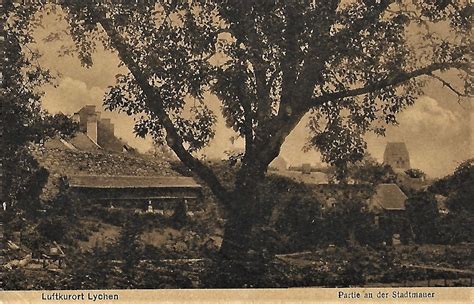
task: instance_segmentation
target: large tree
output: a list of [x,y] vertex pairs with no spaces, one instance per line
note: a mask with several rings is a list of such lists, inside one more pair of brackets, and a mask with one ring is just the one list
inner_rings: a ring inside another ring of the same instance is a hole
[[[115,52],[129,72],[118,76],[116,85],[111,87],[105,99],[105,105],[112,110],[120,110],[143,117],[136,122],[135,131],[142,136],[149,134],[166,142],[184,164],[209,186],[226,212],[227,218],[222,253],[233,258],[249,250],[252,229],[261,219],[257,217],[259,189],[269,164],[279,153],[285,139],[306,114],[310,116],[310,145],[320,150],[325,161],[337,166],[343,172],[347,162],[359,160],[363,156],[365,147],[363,135],[370,131],[383,134],[385,123],[396,123],[396,114],[414,103],[422,91],[424,81],[431,79],[441,83],[461,97],[469,95],[470,82],[469,65],[471,5],[466,1],[372,0],[350,1],[327,0],[323,1],[245,1],[237,0],[201,1],[144,0],[127,3],[120,1],[59,1],[67,17],[78,54],[86,65],[93,65],[91,53],[99,41]],[[229,189],[222,184],[211,168],[197,158],[195,152],[208,144],[214,134],[215,115],[206,103],[208,94],[215,94],[220,100],[222,113],[228,125],[244,139],[245,149],[233,188]],[[445,73],[455,74],[463,85],[448,82]]]

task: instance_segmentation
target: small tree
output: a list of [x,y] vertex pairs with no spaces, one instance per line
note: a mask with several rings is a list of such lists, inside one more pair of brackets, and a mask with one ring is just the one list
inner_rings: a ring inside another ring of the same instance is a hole
[[439,183],[445,183],[447,190],[445,193],[448,197],[447,205],[450,211],[457,213],[464,213],[473,216],[474,214],[474,204],[473,200],[474,194],[474,159],[469,159],[460,164],[456,169],[452,175],[448,176]]
[[350,166],[349,165],[348,175],[358,183],[367,183],[371,184],[375,186],[381,183],[392,183],[396,181],[396,175],[392,168],[388,165],[380,164],[373,158],[370,155],[366,154],[363,159]]
[[116,246],[116,252],[122,261],[121,269],[123,273],[123,287],[128,288],[132,288],[136,284],[135,279],[137,274],[137,270],[142,254],[142,245],[140,241],[140,237],[142,229],[140,226],[140,222],[136,216],[129,216],[125,222],[118,239]]
[[426,175],[422,170],[418,169],[412,169],[414,168],[405,171],[405,172],[409,177],[414,178],[425,178],[426,176]]
[[434,193],[440,194],[446,197],[446,206],[448,207],[449,213],[441,218],[439,226],[443,243],[455,243],[463,241],[472,241],[472,236],[474,233],[474,205],[473,201],[474,193],[474,159],[468,159],[460,164],[453,173],[437,181],[428,189]]
[[35,25],[35,14],[42,5],[38,3],[31,3],[27,5],[16,5],[11,1],[4,1],[3,9],[5,21],[4,25],[2,49],[4,58],[2,65],[2,92],[0,99],[2,106],[1,120],[2,128],[2,147],[0,154],[2,161],[2,193],[4,197],[0,198],[7,203],[10,217],[15,217],[17,213],[24,215],[30,220],[37,218],[37,210],[41,207],[39,195],[48,177],[46,170],[40,167],[38,163],[32,156],[29,147],[30,143],[38,143],[56,135],[69,136],[75,131],[77,126],[64,114],[51,115],[42,109],[40,103],[42,95],[40,87],[51,82],[52,78],[49,71],[39,66],[37,59],[39,54],[27,45],[34,41],[30,31]]
[[406,210],[411,227],[415,236],[415,241],[419,243],[436,243],[438,239],[438,229],[437,225],[439,218],[439,214],[436,201],[431,193],[425,192],[419,192],[407,199],[406,204]]

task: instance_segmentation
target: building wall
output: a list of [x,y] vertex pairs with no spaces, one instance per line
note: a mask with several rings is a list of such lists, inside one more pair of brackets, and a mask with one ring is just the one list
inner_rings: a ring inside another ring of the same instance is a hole
[[79,118],[79,125],[80,131],[85,132],[87,132],[87,122],[89,121],[89,117],[96,114],[96,107],[93,105],[87,105],[82,108],[76,113],[73,115],[77,117],[78,114]]
[[145,209],[150,201],[154,209],[160,209],[165,210],[174,209],[179,202],[187,200],[189,210],[198,210],[202,203],[202,194],[200,188],[182,188],[122,188],[118,189],[80,188],[70,188],[70,194],[86,204],[98,204],[106,206],[112,205],[116,207]]

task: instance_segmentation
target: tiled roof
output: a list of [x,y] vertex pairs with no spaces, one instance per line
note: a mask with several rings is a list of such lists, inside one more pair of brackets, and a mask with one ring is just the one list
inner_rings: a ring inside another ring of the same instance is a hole
[[202,188],[192,177],[162,176],[157,177],[145,176],[118,176],[96,175],[74,175],[68,177],[69,186],[73,188],[114,188],[118,189],[125,188]]
[[47,183],[43,189],[42,198],[46,199],[50,199],[58,193],[59,189],[57,186],[60,178],[64,176],[108,176],[137,176],[166,177],[181,176],[179,173],[173,170],[167,158],[163,155],[152,156],[130,153],[109,153],[103,150],[89,151],[80,151],[61,148],[44,148],[36,147],[33,151],[34,156],[41,166],[48,170],[50,174]]
[[375,204],[381,207],[386,210],[405,210],[405,200],[408,198],[396,184],[380,184],[377,188],[375,194],[372,199]]
[[91,151],[96,150],[102,148],[87,135],[86,134],[81,132],[77,132],[74,137],[69,140],[69,141],[73,146],[79,150],[87,151]]

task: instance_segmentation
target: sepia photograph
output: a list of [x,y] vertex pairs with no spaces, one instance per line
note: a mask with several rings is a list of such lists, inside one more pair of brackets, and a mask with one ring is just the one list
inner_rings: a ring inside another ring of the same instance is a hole
[[[350,288],[402,288],[386,294],[391,299],[431,299],[437,287],[473,287],[474,272],[474,108],[472,102],[472,2],[467,0],[128,0],[85,0],[27,1],[1,0],[0,54],[1,74],[0,288],[4,291],[41,291],[41,301],[97,301],[120,300],[118,295],[106,290],[245,289],[334,289],[335,299],[359,298]],[[65,291],[95,290],[92,292],[61,294]]]

